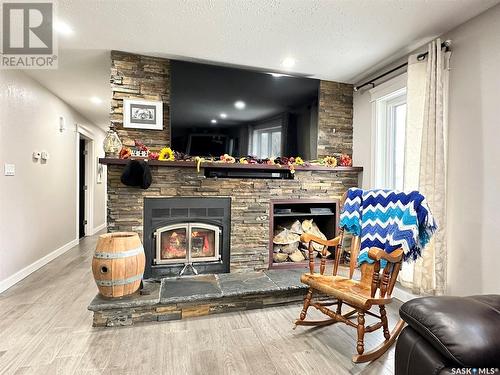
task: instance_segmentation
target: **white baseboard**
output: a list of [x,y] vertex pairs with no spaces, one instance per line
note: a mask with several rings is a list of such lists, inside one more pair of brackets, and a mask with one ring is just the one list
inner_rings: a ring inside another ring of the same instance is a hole
[[64,253],[79,243],[79,239],[75,239],[50,253],[29,265],[14,274],[3,280],[0,280],[0,293],[8,289],[20,281],[39,269],[48,263]]
[[89,235],[93,235],[95,234],[101,230],[106,228],[107,224],[106,222],[94,228],[91,234]]

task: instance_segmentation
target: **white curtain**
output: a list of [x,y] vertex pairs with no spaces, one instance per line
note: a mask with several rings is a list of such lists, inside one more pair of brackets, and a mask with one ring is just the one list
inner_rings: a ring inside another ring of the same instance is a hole
[[419,190],[426,198],[433,214],[437,221],[439,229],[423,252],[423,256],[417,262],[405,264],[401,273],[400,281],[403,285],[411,288],[414,293],[439,295],[444,293],[446,284],[446,239],[445,235],[447,140],[448,69],[450,52],[443,53],[441,49],[441,40],[437,39],[428,45],[428,56],[419,62],[417,55],[409,56],[407,91],[407,123],[405,149],[405,171],[404,178],[405,190]]

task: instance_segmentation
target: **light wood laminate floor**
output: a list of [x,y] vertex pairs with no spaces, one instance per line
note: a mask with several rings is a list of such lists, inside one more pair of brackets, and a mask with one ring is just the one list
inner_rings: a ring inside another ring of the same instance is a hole
[[[91,312],[85,308],[97,292],[92,277],[90,263],[96,240],[95,236],[86,238],[77,246],[0,295],[0,374],[141,374],[250,374],[254,375],[279,374],[393,374],[394,348],[372,364],[353,364],[350,359],[355,349],[355,329],[339,324],[321,328],[293,327],[292,322],[299,314],[300,306],[296,305],[209,316],[178,321],[151,323],[119,328],[93,328]],[[368,350],[381,340],[381,333],[366,334]],[[396,322],[398,304],[393,303],[388,310],[391,326]]]

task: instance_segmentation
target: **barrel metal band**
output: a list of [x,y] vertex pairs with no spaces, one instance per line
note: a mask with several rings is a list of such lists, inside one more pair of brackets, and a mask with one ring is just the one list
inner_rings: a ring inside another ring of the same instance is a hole
[[126,279],[112,280],[96,280],[96,284],[99,286],[115,286],[128,284],[142,279],[143,274],[142,273]]
[[95,252],[94,257],[100,259],[117,259],[129,257],[137,255],[141,253],[143,253],[143,248],[142,246],[133,249],[121,252],[116,253],[104,252]]

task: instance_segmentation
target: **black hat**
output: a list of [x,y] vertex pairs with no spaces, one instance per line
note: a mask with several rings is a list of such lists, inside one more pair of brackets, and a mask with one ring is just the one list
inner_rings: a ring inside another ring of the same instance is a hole
[[122,173],[121,178],[121,182],[125,185],[135,187],[139,187],[143,189],[148,189],[152,182],[152,176],[149,164],[142,160],[129,160]]

